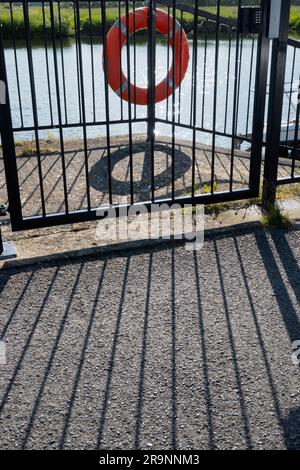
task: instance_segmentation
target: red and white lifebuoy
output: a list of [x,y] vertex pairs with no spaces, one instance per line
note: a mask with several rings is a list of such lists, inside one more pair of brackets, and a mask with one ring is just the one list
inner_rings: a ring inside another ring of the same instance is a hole
[[[135,87],[133,83],[128,83],[128,80],[122,70],[120,72],[121,56],[121,51],[126,41],[128,36],[140,30],[147,29],[149,22],[149,10],[147,6],[130,12],[128,17],[125,15],[112,26],[108,33],[106,43],[107,71],[107,79],[110,86],[122,99],[141,105],[148,105],[148,88]],[[187,37],[179,22],[175,19],[175,34],[173,34],[173,18],[162,10],[156,9],[156,30],[169,39],[170,46],[175,49],[174,54],[175,59],[166,77],[155,88],[155,103],[163,101],[175,91],[179,86],[186,74],[188,68],[189,58],[189,47]]]

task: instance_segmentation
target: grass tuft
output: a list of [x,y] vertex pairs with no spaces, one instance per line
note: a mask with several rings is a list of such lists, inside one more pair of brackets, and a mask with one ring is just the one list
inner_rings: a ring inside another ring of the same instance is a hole
[[292,222],[287,214],[283,210],[278,203],[270,205],[266,208],[265,213],[262,217],[261,222],[263,227],[267,229],[272,229],[277,228],[288,229],[292,226]]

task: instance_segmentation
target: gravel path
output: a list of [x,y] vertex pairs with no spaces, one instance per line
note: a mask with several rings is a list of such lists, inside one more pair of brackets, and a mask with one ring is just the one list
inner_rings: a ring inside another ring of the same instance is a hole
[[0,333],[6,343],[7,365],[0,365],[0,448],[89,448],[127,449],[132,448],[163,449],[232,449],[259,448],[263,449],[300,448],[300,369],[293,364],[291,358],[293,341],[300,340],[300,278],[299,271],[300,249],[298,231],[267,234],[261,230],[207,239],[204,250],[195,253],[186,251],[183,246],[168,246],[99,259],[85,259],[1,272]]

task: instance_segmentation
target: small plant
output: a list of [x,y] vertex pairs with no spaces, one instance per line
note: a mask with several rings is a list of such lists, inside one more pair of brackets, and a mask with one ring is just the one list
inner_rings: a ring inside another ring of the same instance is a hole
[[261,222],[263,226],[268,229],[279,228],[288,229],[291,227],[292,223],[289,217],[283,210],[278,203],[274,203],[276,204],[271,204],[265,209],[265,213],[262,217]]
[[53,141],[53,137],[54,137],[52,133],[49,131],[47,131],[47,135],[46,142],[51,142]]
[[211,192],[211,188],[208,184],[204,184],[202,190],[203,193],[208,194]]
[[[202,188],[202,192],[205,194],[210,194],[212,191],[211,186],[207,184],[204,184]],[[213,191],[216,192],[218,191],[218,186],[216,181],[214,181],[213,184]]]
[[[206,183],[203,184],[203,186],[199,180],[195,182],[194,189],[195,193],[202,194],[211,194],[212,192],[211,187],[212,186]],[[216,181],[214,181],[213,186],[213,191],[216,192],[218,191],[218,185]]]
[[36,152],[36,145],[34,141],[23,141],[18,144],[19,150],[18,156],[20,156],[25,157],[34,155]]

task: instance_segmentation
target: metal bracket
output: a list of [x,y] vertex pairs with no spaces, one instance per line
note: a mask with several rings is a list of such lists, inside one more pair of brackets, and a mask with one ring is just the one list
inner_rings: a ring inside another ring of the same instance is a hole
[[0,261],[1,261],[18,257],[17,256],[17,252],[14,243],[9,241],[3,242],[2,237],[1,228],[1,224],[0,226]]
[[0,261],[6,260],[9,259],[13,259],[17,257],[17,253],[16,248],[13,242],[9,241],[5,241],[7,242],[3,242],[3,251],[0,256]]

